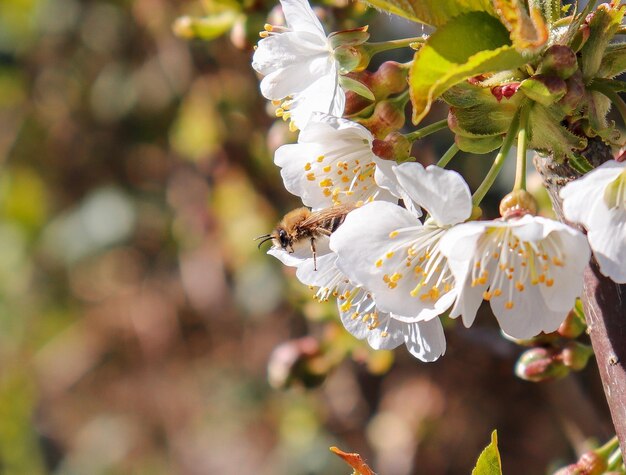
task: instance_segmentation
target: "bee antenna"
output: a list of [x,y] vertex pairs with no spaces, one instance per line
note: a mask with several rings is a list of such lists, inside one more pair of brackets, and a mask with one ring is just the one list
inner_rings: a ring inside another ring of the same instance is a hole
[[268,241],[272,239],[272,235],[271,234],[267,234],[265,235],[259,236],[255,238],[254,239],[254,240],[258,240],[261,239],[261,243],[260,241],[257,247],[260,249],[261,245]]

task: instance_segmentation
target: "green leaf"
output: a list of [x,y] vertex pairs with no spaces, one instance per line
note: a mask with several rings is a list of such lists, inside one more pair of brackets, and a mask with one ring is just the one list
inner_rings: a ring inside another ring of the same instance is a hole
[[538,6],[532,4],[528,14],[523,1],[519,0],[493,0],[494,5],[500,19],[510,32],[514,46],[520,51],[536,51],[546,43],[549,35],[549,31],[540,9]]
[[626,43],[616,43],[608,45],[606,52],[602,59],[600,67],[597,76],[604,78],[612,78],[626,71]]
[[491,0],[366,0],[366,2],[382,10],[401,16],[410,20],[438,27],[443,25],[453,18],[462,14],[474,11],[494,12]]
[[418,124],[428,112],[433,101],[452,86],[470,77],[483,73],[516,68],[528,61],[511,46],[508,31],[497,19],[483,12],[473,12],[457,17],[431,35],[421,49],[417,51],[410,72],[409,81],[413,112],[413,123]]
[[529,7],[541,11],[543,17],[550,26],[557,21],[561,16],[561,0],[529,0]]
[[560,124],[564,116],[554,108],[547,108],[533,101],[530,111],[528,122],[528,147],[540,151],[544,151],[553,154],[557,160],[561,160],[565,156],[569,157],[573,156],[575,150],[579,150],[585,148],[587,144],[587,139],[576,135]]
[[347,90],[350,90],[371,101],[377,100],[372,92],[367,86],[360,82],[347,76],[339,76],[339,82],[342,87]]
[[589,23],[590,34],[588,39],[582,48],[581,52],[580,67],[583,73],[583,77],[586,83],[596,76],[599,71],[605,52],[612,38],[619,28],[624,15],[625,8],[613,8],[606,4],[602,4],[595,11]]
[[466,152],[477,154],[486,154],[502,146],[503,140],[503,136],[496,136],[472,138],[461,136],[463,135],[455,135],[455,143],[460,150]]
[[502,475],[501,461],[499,451],[497,445],[497,432],[495,429],[491,435],[491,443],[482,451],[472,472],[472,475]]

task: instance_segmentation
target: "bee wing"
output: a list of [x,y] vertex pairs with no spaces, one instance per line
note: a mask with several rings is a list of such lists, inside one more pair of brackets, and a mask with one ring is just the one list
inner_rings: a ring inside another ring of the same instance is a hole
[[307,227],[316,229],[317,231],[328,235],[336,230],[343,222],[347,213],[356,208],[356,205],[352,203],[347,203],[335,206],[313,212],[304,220],[300,223],[300,227]]

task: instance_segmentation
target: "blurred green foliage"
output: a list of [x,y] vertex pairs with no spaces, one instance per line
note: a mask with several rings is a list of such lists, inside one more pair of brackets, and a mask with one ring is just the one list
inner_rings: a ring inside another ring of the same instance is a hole
[[[256,249],[253,237],[267,232],[282,213],[300,204],[284,190],[272,158],[273,150],[293,137],[283,122],[272,123],[249,63],[251,42],[274,2],[246,2],[251,16],[215,42],[184,42],[173,35],[171,26],[180,15],[202,16],[207,10],[200,3],[169,0],[0,0],[0,474],[343,474],[347,467],[327,449],[331,445],[358,451],[385,475],[417,473],[467,473],[492,427],[501,427],[501,446],[506,473],[535,473],[555,456],[570,456],[565,426],[555,422],[560,416],[586,433],[604,436],[606,416],[583,399],[584,410],[559,413],[544,390],[513,379],[512,370],[516,350],[488,327],[459,335],[451,329],[449,354],[437,364],[422,366],[403,353],[374,352],[342,330],[332,305],[313,303],[309,290],[296,283],[291,271]],[[324,384],[314,389],[269,387],[266,370],[268,363],[290,370],[273,348],[310,334],[320,347],[298,367]],[[412,32],[411,27],[351,3],[350,10],[334,9],[326,20],[338,28],[372,21],[379,31]],[[448,147],[446,136],[423,142],[417,156],[426,162]],[[478,183],[485,168],[473,157],[467,171]]]

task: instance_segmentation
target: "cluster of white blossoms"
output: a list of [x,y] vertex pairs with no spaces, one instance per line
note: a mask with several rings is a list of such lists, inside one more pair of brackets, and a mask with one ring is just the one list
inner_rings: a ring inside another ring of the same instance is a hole
[[[456,172],[412,162],[400,164],[377,157],[372,150],[373,136],[365,127],[341,117],[346,97],[338,81],[338,67],[325,33],[306,0],[280,0],[288,27],[269,27],[255,53],[252,67],[265,76],[260,84],[263,95],[269,99],[283,101],[278,115],[290,117],[301,131],[297,143],[282,146],[274,154],[287,190],[298,196],[314,211],[351,203],[353,208],[334,232],[315,236],[315,258],[308,246],[275,245],[267,252],[296,270],[299,281],[318,289],[316,295],[320,301],[336,297],[341,320],[348,331],[360,339],[366,339],[373,348],[392,349],[404,343],[413,355],[423,361],[434,361],[445,352],[446,344],[440,316],[446,312],[451,318],[460,317],[467,328],[474,322],[480,303],[488,301],[503,331],[511,337],[524,339],[556,330],[573,307],[583,287],[583,271],[591,254],[586,236],[578,230],[556,221],[537,216],[529,209],[517,206],[504,211],[501,219],[489,221],[472,221],[472,195],[464,179]],[[626,166],[612,161],[562,189],[566,218],[587,227],[590,244],[603,272],[618,282],[626,282]]]

